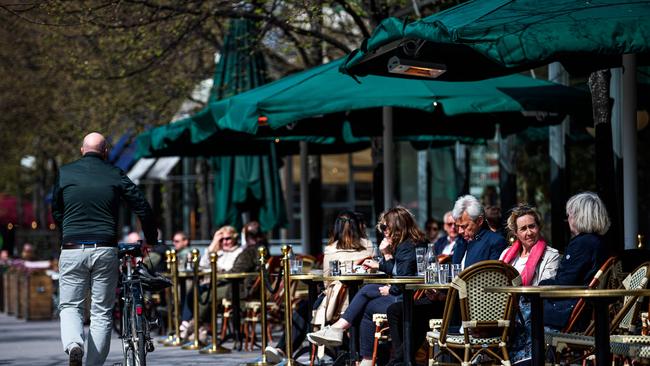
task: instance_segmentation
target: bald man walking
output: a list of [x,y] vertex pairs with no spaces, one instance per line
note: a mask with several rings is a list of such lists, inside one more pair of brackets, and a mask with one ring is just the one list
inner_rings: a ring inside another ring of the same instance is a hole
[[[121,200],[125,201],[133,212],[139,217],[147,243],[156,244],[157,234],[152,211],[141,192],[122,170],[106,162],[108,151],[106,140],[101,134],[93,132],[85,136],[81,150],[82,158],[61,168],[53,189],[52,213],[57,225],[62,231],[61,255],[59,260],[60,276],[59,282],[61,335],[64,350],[69,356],[69,365],[81,365],[86,346],[86,365],[103,365],[109,351],[112,325],[112,310],[114,305],[119,272],[119,262],[117,254],[118,216]],[[90,327],[87,342],[84,342],[83,317],[88,291],[91,295]]]

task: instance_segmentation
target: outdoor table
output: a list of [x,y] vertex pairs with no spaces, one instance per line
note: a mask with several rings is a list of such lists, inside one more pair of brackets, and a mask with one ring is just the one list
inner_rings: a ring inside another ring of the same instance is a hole
[[[358,291],[359,287],[364,281],[375,278],[386,276],[383,272],[378,272],[376,273],[353,273],[343,274],[336,276],[323,276],[323,281],[339,281],[346,285],[348,289],[348,297],[351,301]],[[349,349],[350,361],[358,361],[358,355],[357,347],[358,341],[358,321],[349,328],[350,337],[349,338]]]
[[313,308],[318,296],[318,292],[317,285],[320,282],[324,282],[324,279],[322,271],[314,271],[309,273],[291,274],[290,277],[291,280],[298,280],[304,282],[308,287],[308,324],[311,324],[311,320]]
[[412,285],[424,285],[424,276],[393,276],[395,277],[382,279],[377,278],[365,280],[364,283],[371,284],[396,285],[402,287],[403,293],[403,338],[404,360],[403,364],[406,366],[411,366],[411,341],[410,337],[411,333],[413,298],[413,290]]
[[241,321],[241,316],[240,311],[241,307],[240,300],[240,292],[239,290],[241,281],[247,278],[259,276],[258,272],[249,272],[233,273],[226,272],[222,273],[217,273],[217,280],[226,280],[231,283],[231,293],[232,309],[233,331],[234,343],[233,348],[236,347],[241,352],[242,346],[240,329]]
[[543,309],[541,295],[548,293],[561,290],[568,291],[585,290],[585,286],[498,286],[496,287],[486,287],[485,292],[519,294],[529,298],[531,305],[531,327],[532,349],[532,362],[533,366],[544,366],[545,362],[545,343],[544,332]]
[[617,298],[625,296],[650,296],[650,289],[636,289],[632,290],[622,289],[558,289],[541,293],[541,297],[546,298],[583,298],[587,301],[593,304],[595,315],[595,351],[596,361],[600,364],[606,364],[610,358],[609,315],[609,305]]

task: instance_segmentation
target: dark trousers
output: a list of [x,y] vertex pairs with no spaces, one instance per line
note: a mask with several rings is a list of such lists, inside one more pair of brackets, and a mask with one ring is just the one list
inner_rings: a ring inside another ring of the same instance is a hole
[[[411,336],[411,351],[412,359],[419,348],[425,340],[426,334],[429,329],[429,319],[440,318],[443,316],[444,308],[444,301],[432,301],[426,297],[422,297],[414,302],[412,314],[417,317],[412,320],[411,327],[412,331]],[[387,310],[387,315],[391,334],[392,344],[394,352],[393,358],[394,362],[402,362],[404,354],[404,350],[402,345],[403,341],[403,302],[399,301],[389,306]]]
[[[308,316],[308,302],[305,300],[301,300],[298,304],[296,310],[293,311],[292,316],[292,349],[294,353],[299,349],[304,340],[309,329]],[[283,331],[280,340],[275,347],[285,351],[286,345],[286,332]]]
[[379,289],[382,285],[369,284],[362,287],[352,300],[347,309],[341,317],[353,325],[354,327],[360,319],[359,334],[359,341],[360,343],[359,352],[362,357],[369,358],[372,356],[375,326],[372,320],[373,313],[386,313],[388,307],[398,301],[399,297],[391,295],[383,296],[380,294]]

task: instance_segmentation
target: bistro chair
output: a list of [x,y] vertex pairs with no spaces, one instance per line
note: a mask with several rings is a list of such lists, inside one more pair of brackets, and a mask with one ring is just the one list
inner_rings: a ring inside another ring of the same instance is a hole
[[[646,336],[638,336],[633,334],[637,332],[637,327],[639,323],[641,304],[643,297],[639,296],[625,296],[619,309],[612,318],[609,328],[610,334],[618,333],[619,335],[610,336],[612,353],[628,357],[638,348],[633,346],[640,342]],[[569,333],[557,333],[552,336],[551,345],[555,347],[556,351],[556,360],[562,360],[562,351],[566,349],[583,351],[582,353],[576,360],[586,359],[592,355],[594,351],[595,339],[594,340],[595,327],[592,321],[583,334]],[[643,289],[647,287],[650,276],[650,261],[641,265],[626,277],[622,282],[622,287],[629,290],[639,289]],[[565,358],[571,361],[571,353],[565,353]],[[612,304],[609,308],[614,308],[617,304]]]
[[[446,298],[445,307],[442,319],[431,319],[432,331],[427,333],[427,339],[430,345],[429,356],[429,365],[438,364],[438,358],[444,354],[449,354],[455,361],[460,363],[464,366],[469,366],[484,354],[504,365],[510,365],[507,346],[508,338],[517,302],[517,296],[513,294],[485,292],[485,287],[506,286],[521,286],[521,279],[515,268],[508,264],[495,260],[489,260],[480,262],[465,269],[452,282]],[[462,334],[449,333],[454,310],[458,305],[462,321]],[[434,353],[435,345],[439,347],[438,351]]]

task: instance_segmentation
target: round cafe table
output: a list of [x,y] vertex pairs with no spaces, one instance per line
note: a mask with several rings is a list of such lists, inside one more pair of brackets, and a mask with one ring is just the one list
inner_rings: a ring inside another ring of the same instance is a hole
[[559,289],[551,291],[545,292],[541,294],[541,298],[583,298],[588,302],[592,303],[594,307],[595,321],[595,351],[596,361],[600,364],[607,364],[611,358],[610,352],[609,305],[617,298],[628,296],[637,296],[639,297],[650,296],[650,289],[635,289],[631,290],[623,289]]
[[541,297],[545,294],[554,291],[564,290],[566,291],[585,290],[585,286],[498,286],[496,287],[486,287],[485,290],[487,292],[516,294],[528,297],[531,304],[531,326],[532,348],[532,362],[533,366],[544,366],[545,362],[545,346],[544,331],[543,308]]
[[401,287],[403,292],[403,341],[404,357],[403,364],[406,366],[412,366],[411,355],[411,340],[412,318],[413,298],[414,288],[411,286],[417,286],[424,285],[424,276],[393,276],[395,277],[382,279],[378,278],[369,279],[364,281],[365,284],[372,284],[395,285]]

